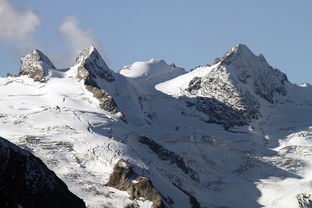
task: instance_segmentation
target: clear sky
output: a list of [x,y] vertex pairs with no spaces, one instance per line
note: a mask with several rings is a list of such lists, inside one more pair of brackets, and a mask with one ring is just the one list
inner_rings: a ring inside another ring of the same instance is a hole
[[164,59],[168,64],[173,63],[188,70],[199,65],[211,64],[214,58],[223,55],[229,48],[243,42],[256,54],[262,53],[271,65],[286,73],[290,81],[298,83],[305,82],[312,83],[312,0],[265,0],[261,1],[251,0],[191,0],[94,0],[90,1],[82,0],[0,0],[0,75],[4,76],[7,72],[17,73],[19,68],[19,59],[21,55],[36,47],[40,49],[50,57],[58,67],[69,66],[78,52],[90,42],[94,43],[100,50],[108,64],[113,70],[117,70],[136,61],[146,61],[152,58]]

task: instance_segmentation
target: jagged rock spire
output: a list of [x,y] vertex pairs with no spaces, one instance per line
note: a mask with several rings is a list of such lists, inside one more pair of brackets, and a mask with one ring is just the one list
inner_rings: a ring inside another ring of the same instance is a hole
[[93,45],[90,45],[82,51],[78,57],[76,59],[75,65],[79,65],[77,72],[77,78],[80,79],[87,79],[88,75],[91,78],[89,79],[98,77],[107,81],[110,82],[114,81],[115,79],[113,75],[111,70],[108,67],[100,54],[97,50]]
[[48,73],[48,69],[55,69],[54,65],[46,55],[39,50],[38,51],[37,49],[32,52],[28,54],[27,54],[21,58],[21,65],[19,75],[26,75],[31,78],[37,81],[43,82],[46,75],[47,77]]
[[104,110],[113,113],[119,114],[120,119],[127,122],[125,117],[123,113],[118,106],[113,98],[105,87],[107,83],[112,83],[110,82],[116,81],[112,71],[110,70],[101,56],[97,50],[93,45],[91,45],[84,49],[76,59],[76,62],[74,68],[76,74],[75,76],[79,81],[83,80],[83,83],[86,89],[93,94],[93,95],[99,102],[99,106]]

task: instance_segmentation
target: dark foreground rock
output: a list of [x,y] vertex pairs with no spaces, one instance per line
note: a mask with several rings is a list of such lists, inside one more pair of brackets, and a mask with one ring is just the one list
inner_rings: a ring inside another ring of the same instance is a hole
[[48,57],[40,51],[38,50],[34,50],[34,51],[28,54],[21,58],[21,65],[19,75],[26,75],[36,81],[42,82],[45,81],[45,76],[49,75],[48,74],[48,70],[51,69],[55,69],[55,67]]
[[114,167],[113,171],[110,177],[107,185],[123,191],[127,191],[129,194],[131,199],[140,199],[141,197],[145,199],[153,202],[153,208],[159,208],[164,207],[163,201],[161,196],[159,192],[155,188],[149,178],[140,176],[134,172],[132,166],[124,160],[122,158]]
[[79,198],[70,192],[65,184],[57,177],[53,171],[49,170],[43,162],[27,151],[22,149],[0,137],[0,207],[3,208],[76,208],[85,208],[85,204],[82,199]]

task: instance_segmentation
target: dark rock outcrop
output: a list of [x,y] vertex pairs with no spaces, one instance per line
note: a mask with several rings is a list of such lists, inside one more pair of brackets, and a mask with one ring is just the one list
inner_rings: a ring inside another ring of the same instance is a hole
[[207,69],[207,73],[201,77],[195,77],[190,81],[188,86],[185,90],[190,95],[191,99],[186,99],[188,106],[195,106],[196,109],[204,113],[210,117],[208,122],[223,124],[227,128],[237,125],[240,126],[250,123],[253,119],[257,119],[261,115],[260,108],[261,99],[265,100],[269,103],[279,103],[285,100],[287,93],[286,87],[289,82],[285,74],[278,70],[271,67],[262,55],[255,56],[245,45],[240,44],[228,51],[221,59],[217,58],[212,68]]
[[299,208],[312,208],[312,194],[311,192],[309,193],[301,193],[297,195],[298,205],[299,203]]
[[162,196],[160,194],[153,185],[149,178],[140,176],[134,172],[132,166],[124,160],[120,159],[115,166],[107,184],[108,186],[113,187],[120,190],[128,192],[132,200],[133,199],[138,199],[143,198],[148,200],[153,202],[152,208],[159,208],[164,207]]
[[77,78],[86,80],[88,79],[94,81],[97,77],[101,79],[108,81],[106,82],[111,82],[115,81],[115,78],[112,71],[110,70],[101,56],[97,50],[93,45],[90,45],[90,46],[84,49],[76,59],[76,65],[80,65],[80,66],[77,72]]
[[191,93],[195,92],[201,88],[201,78],[199,77],[194,77],[189,83],[189,85],[187,89],[186,90]]
[[7,73],[7,77],[17,77],[17,75],[9,73]]
[[190,176],[193,180],[198,181],[199,181],[199,178],[198,173],[191,168],[186,165],[182,157],[177,154],[176,153],[169,150],[160,145],[148,137],[142,136],[139,138],[139,142],[146,145],[161,159],[165,161],[169,161],[170,163],[174,164],[186,174]]
[[218,63],[222,60],[218,57],[214,59],[213,64],[213,65]]
[[111,95],[109,95],[108,91],[101,86],[100,82],[104,82],[111,83],[116,80],[114,76],[112,71],[110,70],[97,50],[94,46],[90,45],[89,47],[85,48],[77,58],[75,63],[76,67],[76,79],[83,80],[86,89],[92,93],[94,97],[98,99],[100,103],[100,108],[111,113],[119,113],[122,120],[126,122],[126,119],[123,113],[120,109]]
[[27,151],[22,149],[0,137],[0,207],[7,208],[57,208],[85,208],[85,202],[70,192],[65,184],[50,170],[46,166],[42,161]]
[[48,57],[40,51],[38,50],[34,50],[34,51],[28,54],[21,58],[21,65],[19,75],[26,75],[36,81],[42,82],[45,81],[45,76],[49,75],[48,74],[48,70],[51,69],[55,69],[55,67]]
[[205,113],[209,118],[205,120],[208,123],[214,123],[222,125],[226,130],[234,126],[240,126],[247,125],[248,123],[245,118],[238,112],[234,109],[223,103],[213,98],[211,98],[197,97],[196,99],[190,100],[186,102],[186,103],[188,107],[193,107],[199,111]]
[[98,99],[100,103],[99,105],[102,109],[112,113],[116,113],[120,112],[120,110],[114,100],[108,93],[108,92],[103,89],[91,85],[85,84],[86,89],[92,93],[94,97]]
[[284,97],[287,93],[285,84],[289,82],[287,76],[283,73],[277,69],[272,68],[267,62],[263,55],[261,54],[257,56],[244,44],[239,44],[238,46],[234,47],[227,52],[223,57],[220,63],[225,66],[230,66],[235,68],[238,80],[246,84],[246,83],[251,82],[251,86],[254,88],[254,92],[266,100],[271,103],[276,103],[275,97],[279,95]]

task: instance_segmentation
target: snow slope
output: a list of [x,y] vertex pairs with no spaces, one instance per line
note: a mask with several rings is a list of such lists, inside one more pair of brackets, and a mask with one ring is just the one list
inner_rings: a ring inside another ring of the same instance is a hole
[[[44,161],[68,186],[71,191],[86,202],[89,207],[123,207],[132,203],[136,207],[150,207],[152,202],[141,200],[131,200],[126,192],[106,186],[114,165],[121,158],[128,160],[139,174],[151,178],[154,185],[163,196],[167,207],[193,207],[197,202],[203,207],[298,207],[297,194],[311,192],[311,172],[312,162],[310,152],[311,144],[310,139],[312,132],[312,87],[308,86],[303,87],[291,84],[283,73],[271,67],[261,55],[255,56],[244,44],[233,48],[217,63],[209,67],[201,67],[189,72],[160,60],[151,60],[147,62],[137,62],[124,68],[118,73],[110,72],[115,81],[107,82],[106,76],[95,76],[97,86],[109,93],[126,117],[127,123],[121,120],[120,115],[99,108],[99,101],[76,76],[77,66],[63,70],[52,69],[45,78],[46,82],[37,82],[26,76],[0,78],[0,135],[14,143],[29,150]],[[100,63],[106,71],[110,70],[100,56],[93,63]],[[85,56],[78,59],[85,60]]]
[[184,69],[176,67],[175,65],[169,65],[163,60],[152,59],[147,62],[136,62],[128,66],[123,67],[118,73],[122,75],[129,79],[139,93],[144,94],[150,94],[154,92],[154,86],[157,84],[171,79],[185,73]]

